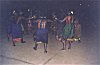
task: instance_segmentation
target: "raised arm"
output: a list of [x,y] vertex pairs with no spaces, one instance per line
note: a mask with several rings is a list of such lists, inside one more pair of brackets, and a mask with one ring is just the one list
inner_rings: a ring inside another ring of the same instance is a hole
[[62,21],[63,23],[66,19],[66,16]]

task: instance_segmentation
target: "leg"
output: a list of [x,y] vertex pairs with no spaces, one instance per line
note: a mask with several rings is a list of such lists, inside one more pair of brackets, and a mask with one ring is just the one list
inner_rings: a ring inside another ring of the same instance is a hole
[[44,52],[47,53],[47,44],[49,43],[44,43]]
[[71,49],[71,41],[68,41],[69,46],[68,49]]
[[15,43],[14,39],[12,37],[13,46],[16,46]]
[[24,42],[22,37],[21,42],[21,43],[25,43],[25,40]]
[[65,50],[67,45],[67,40],[65,40]]
[[16,46],[14,40],[13,42],[13,46]]
[[21,39],[21,43],[25,43],[25,41],[23,39],[23,34],[24,34],[22,30]]
[[52,34],[53,36],[54,32],[52,29]]
[[58,35],[56,35],[56,40],[59,40]]
[[63,44],[63,48],[60,50],[64,50],[64,43],[61,44]]
[[62,40],[63,48],[60,50],[65,50],[65,44],[66,46],[65,41],[66,40]]
[[35,46],[32,48],[35,50],[37,50],[37,47],[38,45],[35,41]]
[[9,42],[10,39],[9,34],[7,37]]

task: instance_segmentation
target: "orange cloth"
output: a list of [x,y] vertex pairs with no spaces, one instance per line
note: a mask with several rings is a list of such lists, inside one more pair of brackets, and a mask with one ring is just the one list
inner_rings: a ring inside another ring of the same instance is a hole
[[45,28],[46,22],[47,21],[43,21],[43,28]]
[[38,28],[40,28],[42,22],[42,28],[45,28],[46,24],[46,21],[44,21],[38,20]]
[[41,20],[38,20],[38,28],[40,28],[40,24]]

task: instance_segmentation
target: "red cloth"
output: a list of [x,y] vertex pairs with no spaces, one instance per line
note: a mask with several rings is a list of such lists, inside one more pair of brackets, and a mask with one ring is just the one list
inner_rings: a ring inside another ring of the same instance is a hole
[[21,41],[22,38],[17,38],[13,39],[14,42],[18,42]]

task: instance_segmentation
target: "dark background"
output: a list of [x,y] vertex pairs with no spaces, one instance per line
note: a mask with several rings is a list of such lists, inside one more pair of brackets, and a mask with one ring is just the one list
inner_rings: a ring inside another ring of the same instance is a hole
[[[67,12],[67,10],[72,10],[74,11],[76,16],[81,24],[82,28],[82,36],[87,38],[90,37],[94,37],[92,36],[99,37],[98,34],[99,36],[99,13],[100,15],[99,11],[99,7],[100,3],[99,5],[100,1],[98,0],[65,0],[67,1],[63,0],[0,0],[0,37],[4,37],[6,33],[6,29],[8,20],[11,15],[12,11],[15,10],[18,12],[21,11],[26,11],[28,9],[32,9],[33,11],[33,15],[34,13],[35,15],[34,10],[37,10],[35,9],[42,11],[40,12],[45,13],[46,11],[46,16],[50,15],[51,13],[52,15],[52,11],[55,11],[58,15],[59,13],[58,17],[62,15],[64,16],[61,18],[65,18],[64,17]],[[60,11],[59,10],[59,9],[63,9],[64,11],[64,13]],[[81,4],[83,5],[80,5]]]
[[[7,27],[8,21],[10,17],[12,14],[13,10],[16,10],[18,12],[23,11],[27,11],[27,9],[32,9],[33,11],[33,15],[37,13],[34,13],[34,10],[37,10],[43,12],[41,13],[47,15],[45,16],[50,16],[54,10],[58,16],[58,18],[59,18],[63,19],[67,13],[68,10],[73,10],[75,12],[75,16],[77,17],[81,25],[82,32],[81,34],[81,38],[82,46],[80,46],[84,48],[78,50],[82,50],[84,53],[84,57],[88,57],[89,55],[89,57],[93,56],[93,58],[90,58],[90,62],[92,60],[98,60],[98,65],[100,64],[99,59],[100,61],[100,0],[0,0],[0,41],[3,39],[4,39],[4,41],[7,39]],[[7,47],[8,47],[7,49],[11,48],[10,47],[1,45],[2,44],[6,43],[5,42],[0,42],[0,50],[5,49]],[[63,9],[64,12],[59,11],[59,9]],[[7,52],[2,51],[2,54]],[[75,51],[77,54],[78,49],[77,51]],[[62,18],[60,17],[61,15],[62,17]],[[81,56],[80,53],[79,56]],[[81,44],[80,42],[79,44]],[[74,55],[73,53],[72,55]],[[95,58],[97,59],[94,59]]]

